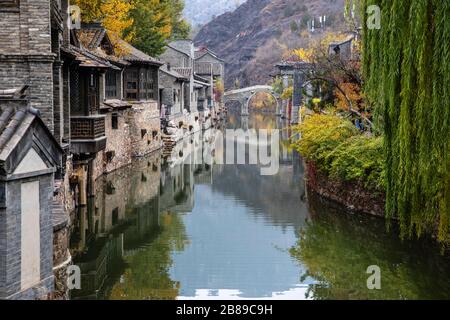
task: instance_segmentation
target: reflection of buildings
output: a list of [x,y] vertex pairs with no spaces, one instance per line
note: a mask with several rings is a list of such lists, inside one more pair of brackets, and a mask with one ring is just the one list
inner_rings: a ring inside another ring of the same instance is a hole
[[186,213],[192,211],[194,204],[194,184],[212,184],[212,169],[210,156],[215,149],[215,129],[211,129],[197,133],[190,137],[184,139],[174,147],[171,156],[167,157],[165,161],[166,169],[161,176],[161,211],[181,212]]
[[[213,189],[242,200],[249,206],[253,207],[256,212],[263,212],[276,224],[301,226],[308,215],[308,210],[304,201],[305,195],[304,184],[302,183],[304,171],[300,157],[290,146],[289,139],[292,133],[288,128],[288,121],[272,115],[260,113],[252,113],[244,124],[248,124],[250,129],[275,129],[280,130],[280,144],[279,159],[280,169],[278,174],[273,176],[261,176],[260,167],[255,165],[245,165],[241,166],[227,165],[214,166],[213,175]],[[228,123],[230,129],[242,129],[242,118],[236,117],[232,123]],[[298,194],[298,201],[293,201],[290,197],[293,191]],[[248,182],[236,185],[234,181],[241,181]],[[248,158],[248,145],[245,150]]]
[[188,165],[180,164],[169,170],[165,170],[161,175],[161,189],[160,193],[161,209],[162,212],[168,211],[176,213],[186,213],[191,212],[194,206],[194,188],[193,165]]
[[149,240],[152,234],[157,234],[159,229],[159,186],[161,170],[159,154],[155,154],[138,160],[130,166],[103,177],[95,182],[95,195],[88,206],[80,209],[79,220],[72,238],[72,252],[76,258],[74,263],[81,267],[82,275],[82,291],[72,291],[73,297],[96,297],[107,281],[111,281],[115,277],[119,277],[124,264],[122,259],[124,255],[129,255],[143,243]]
[[95,196],[91,200],[88,206],[80,209],[79,220],[72,238],[72,252],[75,257],[75,264],[79,265],[82,271],[82,291],[72,291],[73,298],[82,297],[101,298],[108,294],[107,289],[120,278],[124,271],[126,258],[134,255],[159,235],[161,231],[159,212],[190,213],[194,207],[194,183],[204,184],[212,182],[212,167],[203,162],[203,146],[207,144],[207,153],[213,149],[213,137],[210,131],[205,131],[183,140],[175,147],[176,152],[161,165],[159,154],[137,160],[131,166],[116,171],[97,180],[93,187]]

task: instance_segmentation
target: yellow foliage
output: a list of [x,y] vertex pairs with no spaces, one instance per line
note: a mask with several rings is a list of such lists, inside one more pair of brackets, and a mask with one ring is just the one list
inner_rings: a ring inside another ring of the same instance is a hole
[[[112,34],[122,37],[124,29],[129,28],[133,23],[133,19],[129,18],[128,12],[134,7],[131,3],[123,0],[110,0],[105,2],[101,4],[101,9],[103,17],[102,22],[103,26]],[[131,40],[129,36],[123,40],[129,41]]]
[[348,110],[349,106],[346,97],[350,100],[354,108],[358,108],[364,98],[359,85],[352,83],[345,82],[340,84],[340,88],[345,92],[345,96],[340,90],[335,89],[335,94],[336,98],[335,105],[338,110]]
[[[101,22],[104,27],[112,34],[122,37],[124,30],[132,25],[133,21],[128,14],[133,7],[132,2],[125,0],[74,0],[74,3],[79,6],[81,10],[82,20],[85,22]],[[128,41],[132,39],[124,39]]]
[[292,54],[300,59],[301,61],[308,62],[312,63],[314,59],[314,53],[313,49],[308,49],[300,48],[292,51]]
[[297,57],[302,61],[311,63],[315,62],[316,58],[324,55],[328,55],[328,48],[330,43],[343,41],[347,39],[349,35],[338,33],[328,32],[321,37],[310,41],[308,48],[301,48],[295,49],[290,53]]
[[293,94],[293,86],[289,86],[291,87],[286,88],[281,95],[281,97],[283,100],[287,100],[292,98]]

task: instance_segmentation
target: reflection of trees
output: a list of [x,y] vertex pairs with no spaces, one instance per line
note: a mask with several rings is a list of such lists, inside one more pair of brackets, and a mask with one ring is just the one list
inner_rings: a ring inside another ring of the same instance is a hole
[[[439,250],[431,245],[415,242],[400,243],[396,235],[386,233],[382,220],[356,216],[350,216],[346,213],[330,210],[329,204],[322,203],[310,195],[312,210],[315,214],[312,221],[308,222],[306,227],[298,233],[298,243],[290,251],[291,255],[307,267],[307,273],[302,277],[303,282],[308,276],[317,279],[319,284],[310,287],[309,296],[316,299],[413,299],[450,298],[450,267],[449,260],[439,255]],[[365,273],[369,265],[378,265],[381,269],[381,290],[367,290],[366,282],[369,275]]]
[[124,259],[128,266],[125,270],[120,281],[115,284],[111,289],[109,297],[112,299],[174,299],[179,295],[180,284],[170,278],[169,270],[172,264],[171,253],[174,251],[183,251],[187,238],[185,228],[179,215],[169,213],[161,215],[161,231],[157,238],[147,245]]

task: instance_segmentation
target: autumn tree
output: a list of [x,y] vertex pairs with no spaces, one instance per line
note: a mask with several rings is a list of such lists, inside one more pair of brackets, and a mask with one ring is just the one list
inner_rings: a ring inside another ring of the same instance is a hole
[[82,12],[82,21],[87,23],[94,22],[101,22],[108,31],[112,39],[116,37],[124,39],[143,51],[151,55],[158,55],[162,53],[167,42],[171,39],[176,39],[187,38],[190,32],[190,26],[187,21],[183,18],[184,0],[73,0],[72,3],[78,5]]
[[[109,31],[112,36],[123,37],[125,29],[129,28],[133,24],[133,20],[130,18],[129,13],[133,6],[131,2],[126,0],[75,0],[71,2],[80,6],[82,21],[87,23],[96,22],[101,22],[104,27]],[[124,40],[131,40],[129,38]]]
[[189,23],[185,20],[183,16],[183,12],[185,5],[184,0],[166,0],[169,4],[171,9],[172,25],[172,30],[171,39],[175,40],[180,39],[187,39],[191,31],[191,27]]
[[347,34],[342,34],[330,32],[318,39],[314,39],[307,48],[294,49],[291,53],[297,60],[310,63],[312,72],[308,75],[308,79],[312,84],[321,88],[322,100],[322,105],[334,104],[339,111],[348,113],[353,118],[366,122],[368,128],[372,128],[371,114],[371,110],[368,110],[364,102],[362,91],[362,80],[360,74],[360,63],[359,58],[360,45],[354,38],[352,44],[353,57],[350,59],[342,59],[337,55],[330,54],[329,49],[329,45],[333,42],[341,42],[350,38]]

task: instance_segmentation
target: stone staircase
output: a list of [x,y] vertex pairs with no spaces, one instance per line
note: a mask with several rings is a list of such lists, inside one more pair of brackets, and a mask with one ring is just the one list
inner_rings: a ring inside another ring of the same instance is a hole
[[163,148],[163,156],[169,156],[171,155],[173,150],[177,143],[177,142],[174,137],[175,136],[167,135],[162,135],[162,139],[164,147]]

